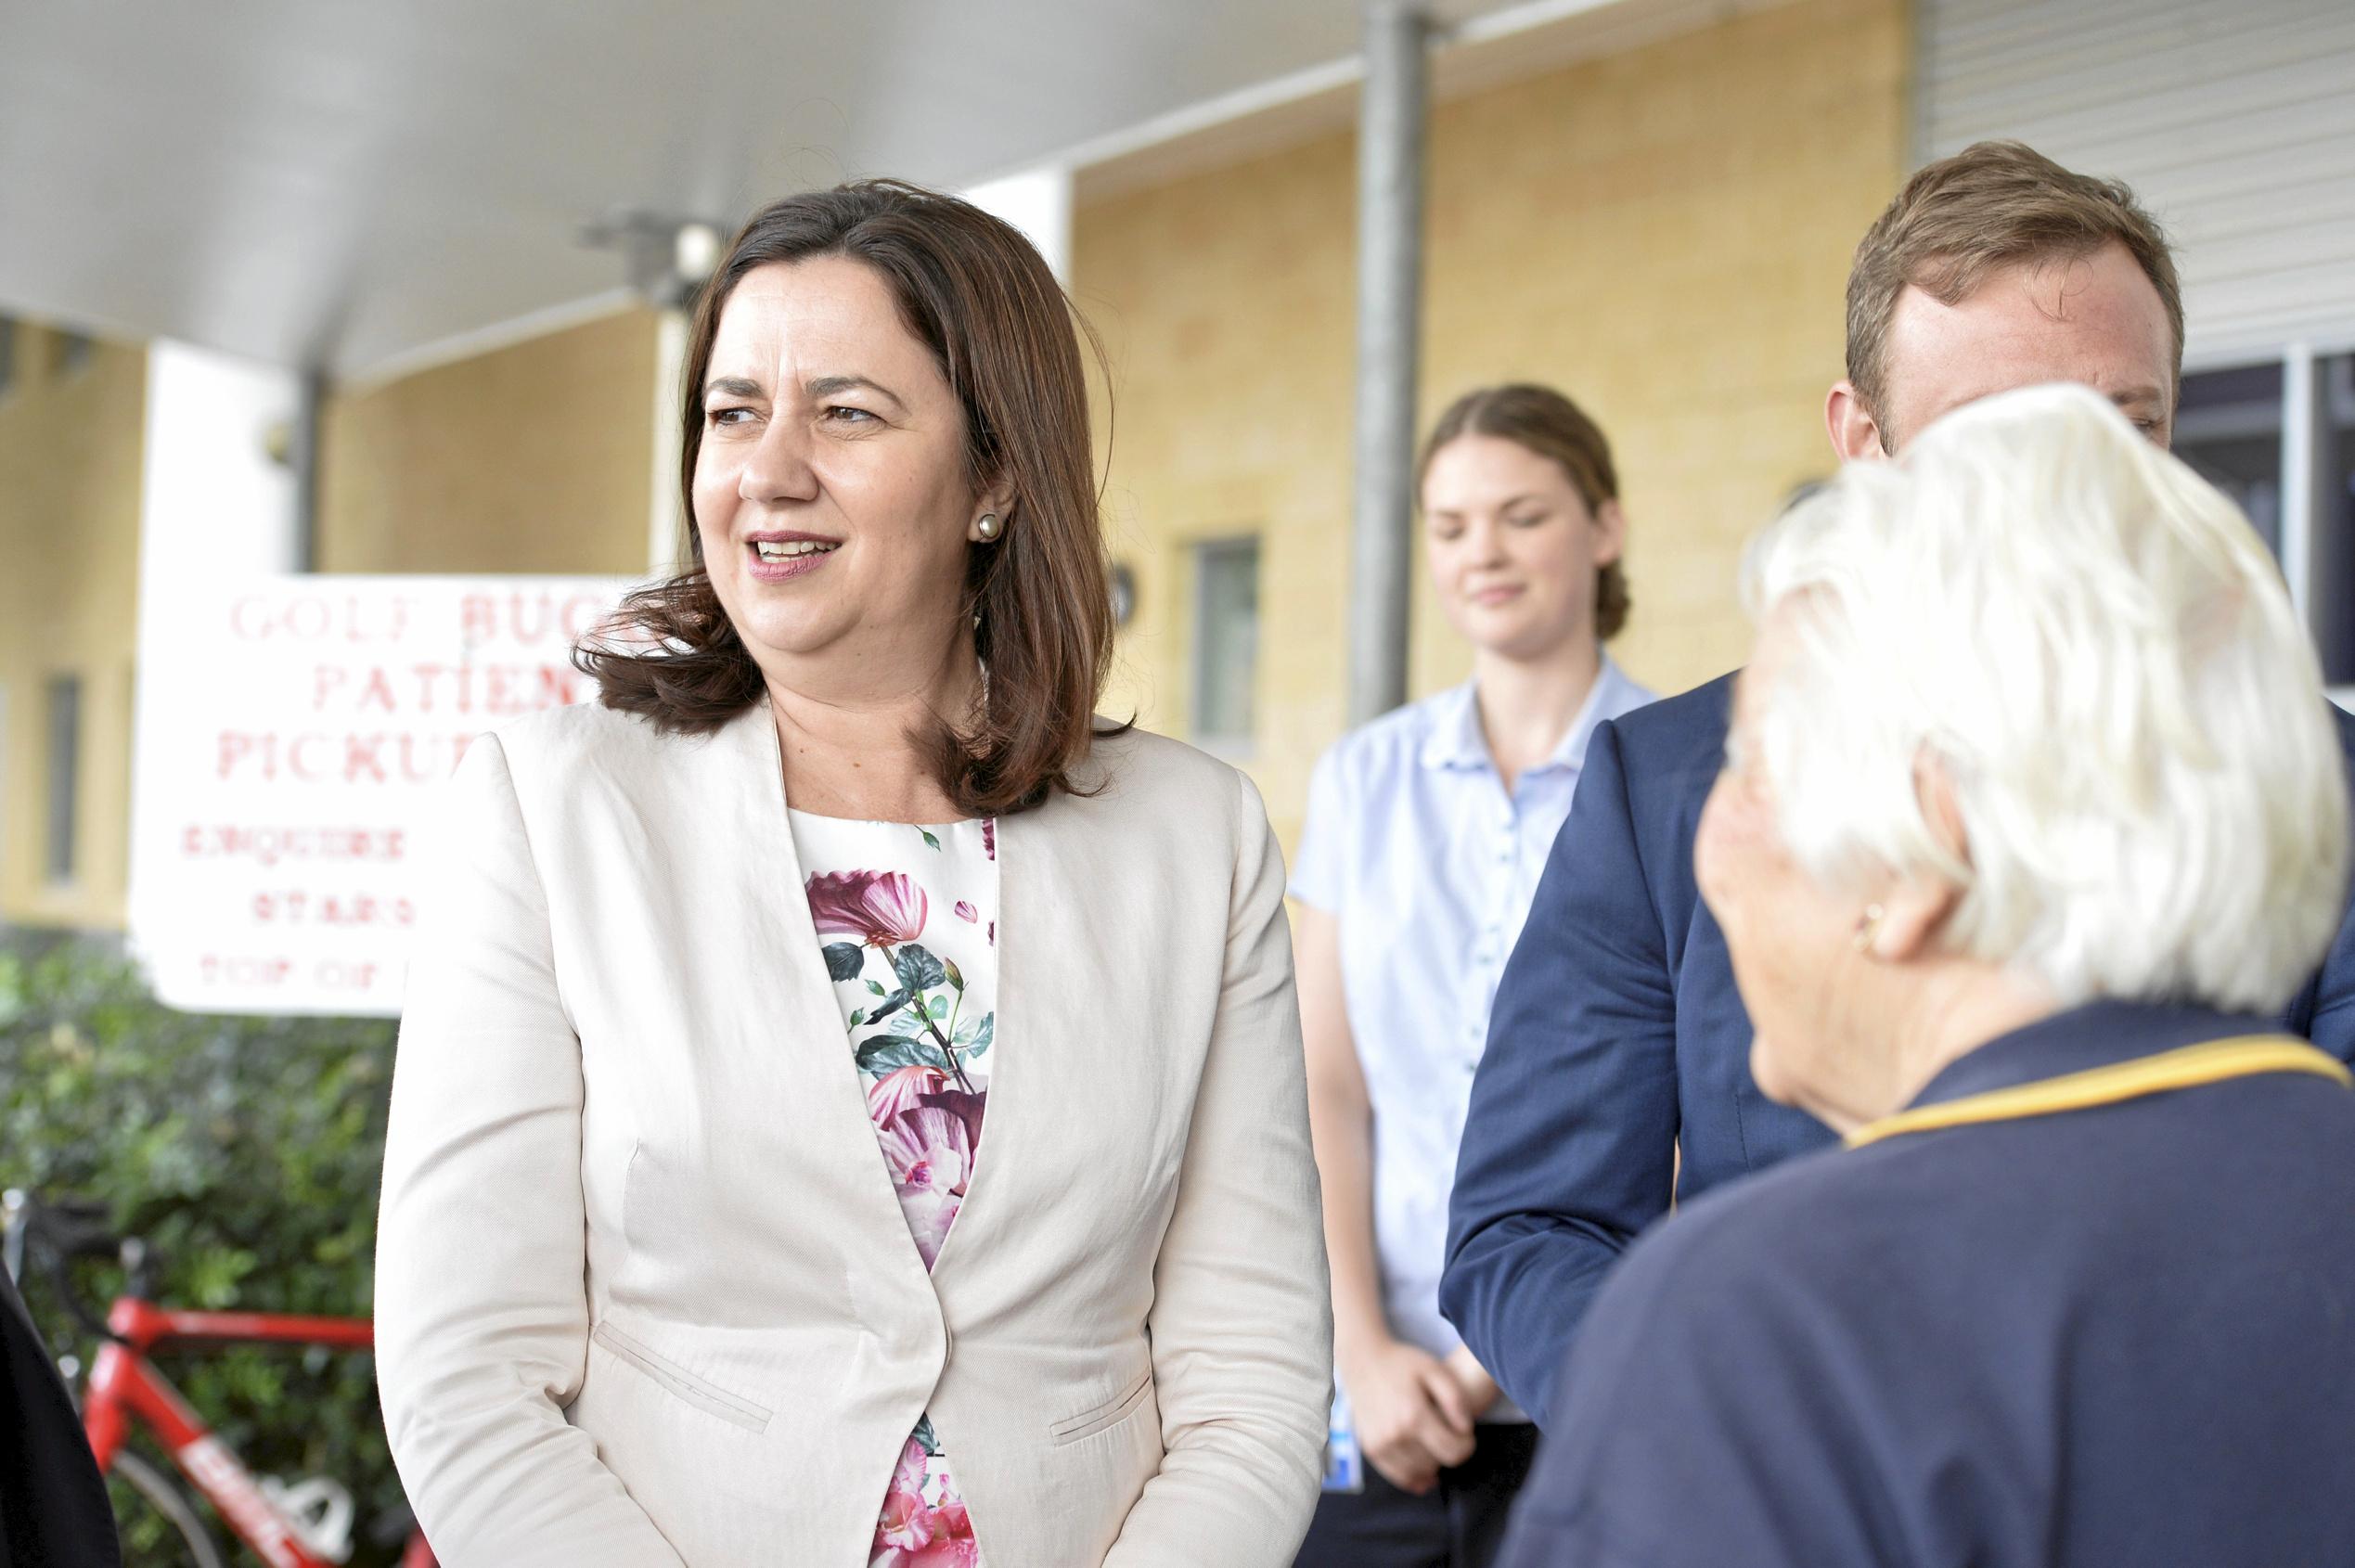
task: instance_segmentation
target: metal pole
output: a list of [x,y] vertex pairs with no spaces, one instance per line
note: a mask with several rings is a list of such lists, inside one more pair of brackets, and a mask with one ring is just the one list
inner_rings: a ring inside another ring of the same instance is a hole
[[1429,23],[1417,0],[1368,0],[1365,15],[1365,62],[1358,148],[1358,315],[1347,720],[1361,725],[1405,701],[1411,553],[1412,470],[1418,380]]
[[682,438],[682,383],[690,325],[685,309],[663,305],[657,313],[653,410],[652,470],[650,486],[648,550],[650,576],[663,579],[681,571],[689,555],[678,475]]
[[319,475],[320,428],[327,392],[325,373],[313,366],[298,373],[296,405],[290,430],[288,464],[292,475],[294,510],[293,571],[304,573],[318,572],[320,482]]
[[724,239],[715,225],[688,219],[665,225],[640,223],[636,263],[638,286],[657,308],[654,392],[653,456],[649,524],[649,572],[658,579],[681,572],[691,556],[687,535],[689,524],[678,486],[678,469],[683,436],[683,383],[690,333],[689,314],[697,294],[718,263]]

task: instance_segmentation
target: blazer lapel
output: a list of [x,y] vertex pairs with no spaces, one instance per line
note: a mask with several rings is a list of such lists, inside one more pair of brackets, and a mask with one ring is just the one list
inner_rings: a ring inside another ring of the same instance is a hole
[[[1097,800],[1058,792],[1036,809],[999,819],[997,1022],[984,1135],[972,1187],[932,1271],[935,1286],[947,1294],[952,1279],[975,1305],[989,1294],[974,1281],[993,1255],[1036,1245],[1041,1227],[1053,1227],[1080,1251],[1156,1173],[1165,1173],[1177,1155],[1166,1117],[1184,1121],[1184,1108],[1170,1104],[1163,1035],[1171,1024],[1152,943],[1161,923],[1140,914],[1158,878],[1119,831],[1120,816]],[[1090,771],[1106,765],[1101,743]]]
[[841,1202],[843,1221],[860,1232],[859,1253],[877,1266],[924,1271],[879,1149],[840,1009],[810,913],[787,811],[779,740],[765,700],[713,736],[714,785],[727,792],[719,853],[732,864],[721,881],[737,887],[735,898],[713,904],[709,918],[716,922],[743,918],[752,938],[743,976],[729,988],[736,1014],[730,1035],[766,1058],[768,1070],[755,1074],[772,1086],[761,1111],[803,1153],[784,1165],[842,1174],[825,1182],[825,1194],[776,1192],[776,1202]]
[[1056,808],[1052,802],[1031,812],[998,818],[995,833],[997,876],[995,1021],[982,1137],[967,1193],[931,1270],[935,1288],[951,1276],[970,1273],[1026,1227],[1031,1215],[1026,1173],[1035,1163],[1041,1117],[1051,1117],[1052,1067],[1039,1059],[1033,1041],[1041,1030],[1066,1027],[1035,977],[1036,938],[1032,900],[1043,879],[1039,860],[1050,842],[1039,821]]

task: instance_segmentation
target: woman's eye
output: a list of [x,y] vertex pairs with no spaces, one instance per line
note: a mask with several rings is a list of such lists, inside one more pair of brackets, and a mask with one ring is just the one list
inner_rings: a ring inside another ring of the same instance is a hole
[[833,422],[853,425],[875,422],[878,417],[869,410],[846,405],[832,405],[826,410],[826,418]]
[[752,417],[752,410],[740,406],[711,409],[707,413],[707,420],[710,425],[716,427],[735,425],[749,421]]
[[1524,529],[1536,527],[1547,521],[1547,515],[1542,513],[1531,513],[1507,519],[1509,526]]

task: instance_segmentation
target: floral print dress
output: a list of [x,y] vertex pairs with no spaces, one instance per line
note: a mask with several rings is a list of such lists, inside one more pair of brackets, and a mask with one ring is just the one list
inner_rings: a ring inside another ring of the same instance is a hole
[[[995,821],[983,819],[933,827],[831,818],[791,810],[790,819],[811,911],[885,1164],[919,1253],[929,1271],[940,1253],[972,1179],[983,1130],[995,1025],[997,876]],[[945,1452],[927,1415],[902,1447],[873,1536],[869,1568],[982,1568],[978,1542]]]

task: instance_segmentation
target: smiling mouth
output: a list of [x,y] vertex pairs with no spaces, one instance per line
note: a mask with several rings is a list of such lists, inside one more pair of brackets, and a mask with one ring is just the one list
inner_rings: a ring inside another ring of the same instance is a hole
[[779,541],[754,541],[753,546],[758,559],[764,561],[782,561],[829,553],[840,547],[839,544],[811,540]]

